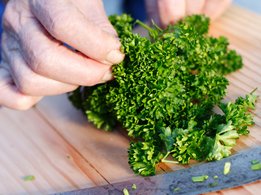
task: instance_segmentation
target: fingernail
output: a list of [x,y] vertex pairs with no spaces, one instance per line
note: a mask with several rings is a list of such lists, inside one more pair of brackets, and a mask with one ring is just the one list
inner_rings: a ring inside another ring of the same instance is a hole
[[117,64],[121,62],[124,58],[124,54],[122,53],[118,50],[113,50],[109,52],[106,58],[106,61],[112,64]]
[[111,70],[110,70],[108,71],[107,71],[104,75],[102,79],[102,82],[105,82],[113,79],[113,76]]

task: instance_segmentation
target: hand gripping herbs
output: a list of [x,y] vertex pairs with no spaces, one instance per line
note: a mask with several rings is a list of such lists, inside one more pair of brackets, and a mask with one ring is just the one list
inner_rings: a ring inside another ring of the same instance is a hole
[[[240,135],[249,134],[248,127],[254,123],[249,110],[254,109],[257,96],[252,92],[244,98],[240,97],[233,102],[225,103],[221,102],[226,93],[228,81],[224,76],[242,67],[242,58],[233,50],[228,50],[228,40],[224,37],[215,38],[208,35],[209,18],[201,15],[188,16],[176,24],[163,29],[154,24],[152,28],[139,21],[134,22],[129,15],[111,16],[110,20],[117,31],[122,44],[122,49],[126,56],[123,62],[113,67],[114,80],[107,83],[89,87],[81,87],[68,95],[74,106],[82,110],[87,116],[89,121],[99,128],[106,130],[112,130],[117,123],[128,131],[128,135],[136,141],[132,141],[128,150],[130,166],[135,173],[146,176],[155,174],[155,165],[160,162],[173,162],[187,164],[192,158],[199,161],[206,160],[219,160],[230,155],[232,149]],[[132,32],[134,24],[139,25],[147,30],[149,38],[141,36]],[[223,114],[216,114],[213,110],[214,105],[219,107]]]

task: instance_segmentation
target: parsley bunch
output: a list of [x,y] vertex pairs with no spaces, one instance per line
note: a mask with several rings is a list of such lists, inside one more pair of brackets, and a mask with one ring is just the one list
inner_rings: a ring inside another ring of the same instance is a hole
[[[168,27],[164,30],[155,25],[150,27],[139,21],[134,22],[148,30],[149,38],[143,37],[132,32],[134,23],[132,18],[127,15],[111,16],[110,20],[117,31],[122,44],[122,50],[126,55],[123,62],[113,67],[114,81],[90,87],[82,87],[71,93],[69,97],[73,104],[87,115],[89,121],[101,129],[110,130],[118,123],[128,130],[128,135],[136,140],[131,142],[129,150],[129,164],[135,173],[145,176],[155,174],[155,165],[161,161],[168,162],[167,157],[172,157],[174,162],[188,164],[190,159],[201,160],[218,160],[228,156],[240,135],[248,133],[247,126],[252,125],[253,121],[248,109],[253,109],[257,96],[251,93],[244,98],[239,98],[233,103],[220,103],[225,95],[228,82],[224,75],[234,71],[242,67],[242,58],[233,50],[228,50],[228,40],[224,37],[215,38],[207,35],[209,23],[209,19],[201,15],[188,16],[176,24]],[[213,112],[213,106],[218,106],[224,114],[217,114]]]

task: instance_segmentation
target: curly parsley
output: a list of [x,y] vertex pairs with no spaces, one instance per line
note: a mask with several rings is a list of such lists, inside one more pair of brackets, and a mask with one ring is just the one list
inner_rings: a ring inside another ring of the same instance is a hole
[[[155,174],[155,166],[159,161],[170,162],[165,158],[170,157],[176,162],[187,164],[190,159],[201,160],[218,160],[228,156],[240,135],[248,133],[247,127],[254,123],[248,109],[253,109],[257,96],[251,93],[244,98],[240,97],[233,103],[220,103],[225,95],[228,81],[224,76],[242,67],[242,58],[233,50],[228,49],[228,40],[224,37],[215,38],[208,35],[209,18],[201,15],[188,16],[176,24],[163,29],[155,25],[150,27],[139,21],[135,22],[147,30],[150,37],[146,38],[132,32],[134,21],[129,15],[121,16],[111,16],[110,20],[117,31],[122,44],[122,50],[126,55],[123,62],[113,67],[114,80],[110,82],[91,87],[83,87],[70,94],[69,98],[76,107],[81,109],[87,116],[89,120],[99,128],[110,130],[118,123],[127,129],[129,136],[138,140],[130,144],[129,153],[129,164],[135,173],[145,176]],[[214,106],[219,106],[224,114],[217,114],[212,111]]]

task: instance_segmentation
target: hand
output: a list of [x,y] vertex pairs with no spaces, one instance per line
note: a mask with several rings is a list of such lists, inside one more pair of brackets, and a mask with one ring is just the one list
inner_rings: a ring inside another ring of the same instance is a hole
[[104,11],[103,5],[101,0],[94,0],[90,1],[82,0],[10,0],[7,5],[4,15],[3,24],[4,29],[2,37],[2,62],[0,66],[0,105],[16,109],[27,109],[40,100],[42,96],[59,94],[74,90],[80,85],[89,86],[107,81],[112,79],[111,65],[121,62],[125,56],[120,51],[120,43],[117,38],[117,34],[108,20]]
[[146,0],[146,3],[147,11],[150,17],[151,18],[157,23],[164,27],[168,25],[169,24],[174,23],[182,18],[187,15],[196,14],[204,14],[208,16],[213,20],[219,17],[230,4],[232,0]]

